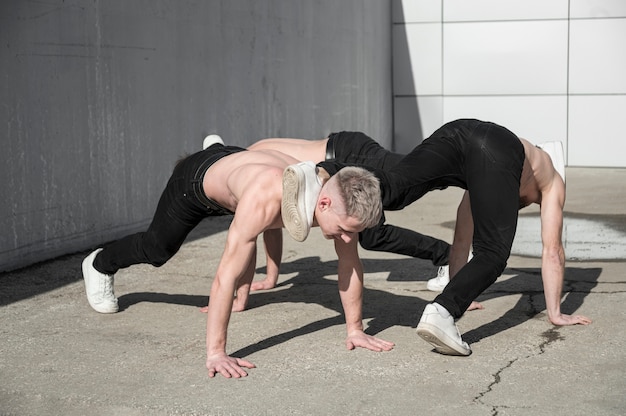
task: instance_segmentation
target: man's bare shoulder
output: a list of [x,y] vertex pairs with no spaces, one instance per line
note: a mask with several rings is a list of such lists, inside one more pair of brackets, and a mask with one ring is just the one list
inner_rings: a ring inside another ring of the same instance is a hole
[[267,204],[270,200],[280,199],[282,194],[282,175],[284,170],[289,164],[296,163],[296,160],[279,152],[269,151],[244,151],[227,156],[219,160],[209,168],[205,176],[203,185],[206,196],[234,212],[242,198],[255,199],[261,204]]
[[524,139],[519,139],[524,146],[526,159],[522,176],[522,184],[536,189],[541,196],[539,201],[532,202],[541,202],[545,195],[549,193],[563,194],[563,199],[565,190],[563,181],[553,165],[549,155],[543,150]]

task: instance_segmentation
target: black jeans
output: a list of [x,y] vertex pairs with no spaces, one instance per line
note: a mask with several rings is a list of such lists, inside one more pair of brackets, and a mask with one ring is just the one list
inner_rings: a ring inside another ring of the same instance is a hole
[[[450,245],[446,242],[408,229],[386,224],[384,214],[377,226],[366,229],[359,234],[360,245],[366,250],[390,252],[425,259],[431,260],[435,266],[447,265]],[[327,158],[333,158],[338,162],[348,165],[358,165],[385,171],[389,170],[398,164],[404,155],[392,152],[384,148],[371,138],[361,132],[341,132],[330,134],[327,148]]]
[[[521,175],[525,158],[524,148],[518,137],[505,128],[492,123],[466,119],[451,122],[443,126],[387,171],[362,165],[374,171],[380,179],[384,210],[399,210],[417,200],[429,191],[454,186],[468,190],[474,225],[472,245],[474,257],[454,277],[435,301],[441,304],[456,318],[460,317],[475,298],[493,283],[505,269],[516,230],[519,206],[519,191]],[[330,161],[317,164],[333,174],[344,165]]]
[[456,186],[468,190],[474,225],[472,245],[474,258],[458,272],[435,301],[445,307],[456,318],[460,317],[475,298],[493,283],[505,269],[516,230],[518,216],[520,179],[525,158],[524,148],[517,136],[505,128],[492,123],[475,120],[458,120],[444,125],[418,146],[389,171],[381,173],[381,182],[384,190],[383,203],[385,208],[400,209],[418,199],[430,190]]
[[118,270],[135,264],[146,263],[158,267],[166,263],[180,248],[188,234],[197,226],[202,219],[211,216],[230,215],[234,214],[205,197],[202,187],[203,178],[208,168],[216,161],[227,155],[246,150],[238,147],[228,147],[217,144],[187,157],[177,164],[160,198],[152,221],[146,231],[130,235],[105,246],[94,260],[94,268],[104,274],[115,274]]

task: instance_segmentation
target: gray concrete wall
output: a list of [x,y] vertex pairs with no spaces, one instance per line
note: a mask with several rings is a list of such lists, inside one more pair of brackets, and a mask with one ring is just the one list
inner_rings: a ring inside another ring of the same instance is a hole
[[69,253],[84,250],[146,227],[173,165],[180,156],[198,150],[205,134],[217,131],[229,144],[245,146],[265,136],[317,138],[341,129],[363,130],[390,147],[392,134],[390,1],[375,0],[225,0],[203,1],[181,0],[84,0],[29,2],[4,0],[0,5],[0,120],[2,147],[0,174],[3,198],[0,208],[0,272]]

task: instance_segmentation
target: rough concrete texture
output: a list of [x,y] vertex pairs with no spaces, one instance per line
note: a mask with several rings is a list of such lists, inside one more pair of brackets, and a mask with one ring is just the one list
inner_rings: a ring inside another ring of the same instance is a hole
[[[336,257],[331,244],[315,229],[307,241],[298,244],[285,235],[284,262],[278,288],[253,294],[247,311],[232,315],[229,331],[228,353],[248,359],[257,365],[245,379],[208,378],[204,365],[205,316],[197,309],[205,303],[225,239],[228,218],[203,221],[176,257],[163,267],[137,266],[119,272],[115,288],[122,311],[111,316],[94,313],[85,300],[80,265],[86,253],[78,253],[0,276],[0,414],[5,415],[403,415],[622,415],[626,408],[626,336],[622,328],[626,318],[625,259],[568,261],[563,311],[587,315],[595,321],[588,327],[554,327],[547,319],[537,258],[512,255],[504,275],[479,298],[486,309],[467,313],[457,324],[474,351],[470,358],[438,355],[413,330],[423,309],[435,294],[426,290],[425,282],[437,272],[430,262],[384,253],[362,251],[366,283],[364,317],[368,332],[397,343],[392,352],[347,351],[343,343],[345,331],[336,282]],[[623,226],[626,222],[624,213],[626,169],[569,169],[567,214],[596,219],[606,217]],[[460,190],[434,191],[404,211],[388,214],[388,221],[449,240]],[[264,278],[264,256],[260,249],[257,278]]]

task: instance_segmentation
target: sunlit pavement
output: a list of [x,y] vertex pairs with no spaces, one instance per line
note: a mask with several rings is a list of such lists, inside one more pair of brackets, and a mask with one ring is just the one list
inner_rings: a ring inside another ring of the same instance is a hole
[[[430,262],[384,253],[361,251],[365,272],[364,319],[368,333],[397,343],[391,352],[349,351],[344,347],[345,327],[336,282],[336,256],[332,245],[315,229],[304,243],[296,243],[285,235],[282,272],[277,289],[252,294],[247,311],[231,315],[227,353],[252,361],[256,365],[243,380],[210,379],[204,368],[206,315],[198,311],[206,303],[212,279],[224,245],[228,218],[205,220],[174,258],[162,268],[136,266],[117,273],[115,287],[121,311],[114,315],[93,313],[86,300],[79,266],[87,251],[0,276],[0,415],[452,415],[623,415],[626,408],[626,335],[622,328],[626,319],[626,261],[624,256],[626,221],[626,170],[568,168],[564,239],[568,258],[562,308],[565,313],[587,315],[595,321],[590,326],[556,327],[548,322],[542,289],[538,208],[522,210],[515,244],[504,275],[478,299],[486,309],[466,313],[457,324],[474,353],[469,357],[440,356],[414,333],[423,308],[437,295],[426,290],[426,281],[437,273]],[[387,221],[450,241],[460,190],[435,191],[403,211],[387,214]],[[256,279],[264,278],[264,253],[260,246]]]

